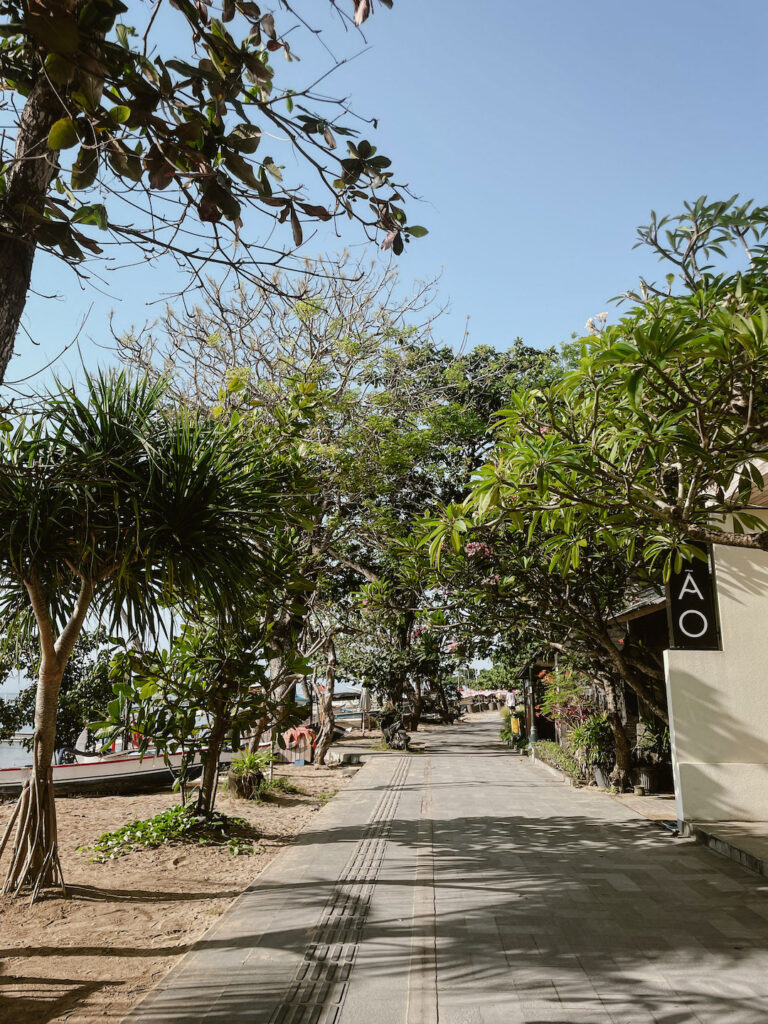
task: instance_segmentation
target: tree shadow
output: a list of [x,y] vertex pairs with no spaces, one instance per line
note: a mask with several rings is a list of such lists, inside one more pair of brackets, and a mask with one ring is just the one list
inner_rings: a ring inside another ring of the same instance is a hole
[[[152,958],[182,955],[193,948],[194,943],[180,943],[175,945],[138,947],[134,946],[91,946],[87,945],[65,946],[27,946],[20,948],[13,947],[6,949],[0,949],[0,957],[18,957],[21,953],[26,957],[54,957],[75,958],[91,956],[110,958]],[[26,976],[22,976],[12,979],[16,982],[27,982]],[[104,981],[100,985],[112,984],[112,982]]]
[[[90,982],[77,982],[73,980],[30,977],[14,977],[6,975],[0,977],[0,991],[2,995],[3,1013],[6,1020],[26,1024],[45,1024],[77,1009],[92,994],[110,985],[120,984],[120,982],[105,980]],[[21,991],[17,993],[10,993],[7,988],[10,984]],[[53,990],[49,997],[39,993],[47,988]],[[67,990],[58,995],[55,990],[65,986]],[[32,989],[28,994],[24,989]]]
[[[510,1007],[509,1019],[552,1024],[616,1024],[764,1024],[768,1017],[768,885],[765,880],[642,818],[601,794],[568,790],[535,768],[475,740],[459,742],[447,737],[433,753],[433,811],[430,829],[406,810],[422,787],[410,779],[391,828],[372,903],[365,894],[366,880],[356,875],[323,878],[323,860],[329,849],[353,851],[368,833],[366,825],[335,824],[331,815],[294,839],[305,864],[316,865],[283,881],[278,872],[254,883],[228,913],[194,947],[170,986],[161,988],[141,1007],[141,1024],[192,1024],[206,1006],[206,1024],[228,1024],[242,1017],[252,1024],[266,1024],[290,987],[297,963],[311,942],[330,945],[336,933],[314,932],[324,908],[340,889],[359,938],[358,961],[364,962],[366,983],[394,993],[408,987],[414,932],[433,929],[431,913],[410,914],[425,879],[413,867],[428,862],[435,902],[435,956],[441,1020],[480,1019],[486,1006],[497,1021],[500,1008]],[[456,770],[453,801],[439,760],[476,750],[471,766]],[[163,956],[185,952],[186,945],[164,949],[102,951],[109,956]],[[111,890],[115,899],[157,900],[158,894]],[[29,955],[62,954],[60,949],[41,947]],[[87,955],[91,947],[73,947],[66,955]],[[167,894],[168,898],[196,898],[188,894]],[[366,787],[384,794],[387,785]],[[476,785],[477,799],[465,792]]]
[[[392,911],[367,914],[363,900],[360,949],[368,979],[407,987],[414,920],[402,910],[412,902],[396,893],[414,888],[413,853],[429,855],[433,864],[436,917],[436,964],[441,996],[448,1007],[519,1000],[530,1007],[529,1021],[548,1022],[632,1020],[662,1024],[707,1021],[729,1024],[763,1024],[768,1017],[768,888],[763,881],[687,840],[676,839],[652,822],[630,818],[611,821],[612,803],[600,819],[598,805],[607,799],[596,794],[582,814],[550,814],[539,819],[513,814],[455,815],[434,821],[430,841],[417,820],[395,819],[377,888],[392,898]],[[265,879],[248,893],[235,929],[210,932],[195,949],[199,969],[193,966],[195,998],[219,981],[204,971],[206,958],[231,954],[234,962],[242,962],[245,949],[256,949],[279,961],[281,953],[302,951],[310,940],[308,932],[335,889],[351,886],[350,913],[356,913],[355,889],[365,881],[308,879],[282,884]],[[331,844],[356,845],[363,836],[363,828],[341,826],[304,834],[298,842],[321,849]],[[233,975],[209,1020],[219,1022],[245,1009],[248,986]],[[183,985],[162,1001],[162,1016],[147,1020],[180,1021],[188,1008]],[[262,998],[283,998],[278,980],[268,979]],[[262,933],[260,918],[275,914],[286,923]],[[262,1022],[261,1008],[249,1020]],[[275,1003],[263,1008],[265,1022]],[[290,914],[278,915],[290,903]]]
[[[199,901],[237,897],[241,893],[241,889],[229,889],[214,891],[173,891],[109,888],[97,886],[68,884],[67,889],[71,897],[90,902],[142,903]],[[55,893],[50,893],[50,899],[62,899]]]

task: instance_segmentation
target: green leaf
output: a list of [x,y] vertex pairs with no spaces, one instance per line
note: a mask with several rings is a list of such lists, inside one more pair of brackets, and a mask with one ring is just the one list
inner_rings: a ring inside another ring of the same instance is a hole
[[428,234],[428,230],[425,227],[418,225],[407,227],[407,230],[410,235],[417,238],[426,236]]
[[75,65],[70,60],[56,53],[50,53],[45,61],[45,68],[48,76],[56,85],[67,85],[74,79],[76,71]]
[[116,124],[124,124],[130,118],[131,110],[127,105],[117,105],[110,110],[109,113],[110,119]]
[[641,367],[633,371],[628,377],[626,382],[627,390],[632,406],[636,408],[642,397],[645,368]]
[[96,226],[103,230],[107,230],[108,224],[107,212],[104,204],[93,204],[91,205],[81,206],[72,217],[71,222]]
[[74,123],[71,118],[63,118],[56,121],[51,128],[49,133],[47,142],[49,149],[56,151],[70,148],[76,145],[79,140],[77,131]]
[[98,155],[96,149],[82,147],[72,168],[71,185],[73,190],[81,190],[90,187],[94,182],[97,176],[99,166]]
[[267,157],[262,163],[262,167],[277,181],[282,181],[282,170],[273,162],[271,157]]
[[136,29],[121,23],[115,26],[115,32],[120,43],[124,48],[129,49],[130,47],[130,37],[136,35]]

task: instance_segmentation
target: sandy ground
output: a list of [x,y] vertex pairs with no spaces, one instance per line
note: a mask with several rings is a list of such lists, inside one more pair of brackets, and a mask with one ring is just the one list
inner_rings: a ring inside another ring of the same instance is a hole
[[[180,846],[137,852],[103,864],[93,863],[89,852],[76,849],[91,844],[104,832],[164,810],[179,799],[168,791],[142,795],[63,797],[57,800],[62,862],[71,893],[69,900],[50,893],[30,907],[28,898],[0,898],[0,1024],[92,1024],[103,1021],[118,1021],[173,965],[213,921],[307,823],[322,804],[323,796],[343,787],[353,772],[349,769],[282,766],[277,774],[285,774],[309,796],[283,795],[258,805],[220,794],[216,810],[245,818],[254,830],[258,851],[252,856],[232,856],[226,849]],[[0,833],[14,805],[0,802]]]

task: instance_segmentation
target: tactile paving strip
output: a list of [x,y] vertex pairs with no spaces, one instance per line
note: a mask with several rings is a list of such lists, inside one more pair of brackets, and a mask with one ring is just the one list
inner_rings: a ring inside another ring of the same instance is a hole
[[392,823],[408,772],[409,758],[402,757],[395,769],[389,786],[378,802],[366,826],[362,837],[355,847],[324,908],[318,923],[313,930],[303,959],[282,1001],[271,1016],[269,1024],[335,1024],[340,1014],[374,887],[391,829]]

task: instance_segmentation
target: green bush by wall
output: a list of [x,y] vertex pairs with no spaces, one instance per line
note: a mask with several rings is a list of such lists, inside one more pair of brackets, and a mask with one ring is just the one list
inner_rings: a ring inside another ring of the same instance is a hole
[[536,757],[553,767],[560,769],[577,781],[582,782],[584,778],[583,768],[572,754],[554,742],[541,740],[531,744]]

